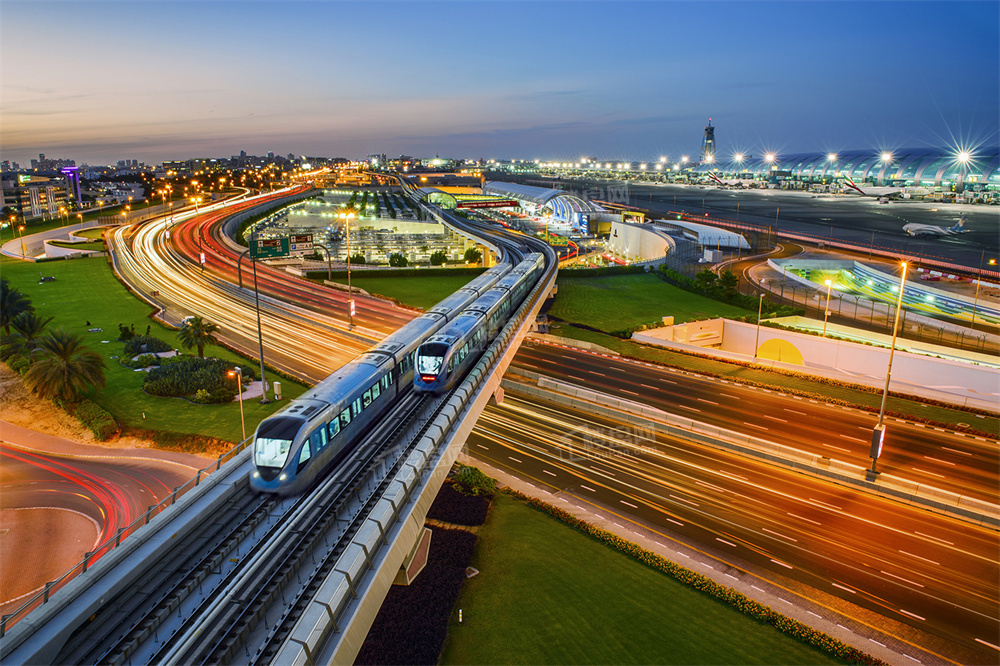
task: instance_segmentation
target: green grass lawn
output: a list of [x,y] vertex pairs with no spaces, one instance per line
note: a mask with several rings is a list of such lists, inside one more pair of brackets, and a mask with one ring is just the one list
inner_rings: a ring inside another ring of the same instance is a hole
[[[239,406],[237,402],[223,405],[197,405],[182,399],[150,396],[141,390],[144,373],[121,366],[116,358],[122,354],[125,343],[117,342],[119,323],[134,327],[137,334],[145,334],[148,325],[152,335],[180,349],[176,331],[161,325],[147,316],[153,311],[147,304],[132,295],[116,278],[104,257],[36,263],[2,257],[0,261],[0,272],[17,289],[28,296],[39,315],[55,317],[48,327],[63,327],[83,334],[88,346],[101,354],[106,364],[106,387],[90,397],[107,410],[124,426],[171,433],[199,435],[235,442],[241,439]],[[282,402],[262,405],[255,399],[244,402],[247,433],[251,433],[259,421],[287,404],[288,399],[300,395],[306,388],[293,382],[282,380]],[[219,346],[206,348],[206,354],[244,365],[249,361]],[[39,272],[57,279],[52,282],[39,283]],[[88,320],[91,328],[102,328],[101,332],[88,332]],[[269,381],[277,379],[269,374]]]
[[73,243],[65,241],[48,241],[53,245],[59,247],[87,251],[103,251],[105,247],[104,241],[98,240],[97,241],[78,243]]
[[102,240],[104,232],[106,231],[106,227],[100,227],[96,228],[91,228],[74,231],[74,236],[89,238],[96,240]]
[[723,303],[688,292],[667,283],[654,275],[636,274],[595,277],[571,277],[562,272],[558,279],[558,293],[549,314],[569,322],[583,323],[604,331],[617,331],[643,324],[660,321],[663,316],[675,316],[675,323],[714,317],[737,317],[755,313],[736,306]]
[[[371,293],[394,298],[405,305],[426,310],[450,295],[476,277],[472,275],[392,277],[365,277],[357,272],[352,272],[351,285],[361,288]],[[346,279],[341,278],[337,280],[346,284]]]
[[503,494],[497,495],[488,523],[481,529],[473,564],[481,573],[466,582],[456,607],[463,610],[463,624],[457,623],[457,611],[453,616],[441,664],[820,664],[843,663],[668,577]]

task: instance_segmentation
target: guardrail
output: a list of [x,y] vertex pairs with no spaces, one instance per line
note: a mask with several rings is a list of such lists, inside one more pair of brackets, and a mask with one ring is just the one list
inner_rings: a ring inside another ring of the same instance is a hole
[[0,639],[4,636],[9,628],[24,618],[34,610],[50,602],[53,594],[57,592],[78,576],[84,573],[101,558],[122,545],[123,540],[137,532],[163,511],[176,503],[178,499],[200,486],[201,481],[248,447],[252,438],[248,438],[217,458],[216,462],[198,471],[191,479],[174,489],[167,497],[155,504],[148,507],[145,513],[126,526],[118,529],[115,534],[85,554],[83,559],[53,581],[47,582],[43,589],[34,594],[13,612],[0,617]]

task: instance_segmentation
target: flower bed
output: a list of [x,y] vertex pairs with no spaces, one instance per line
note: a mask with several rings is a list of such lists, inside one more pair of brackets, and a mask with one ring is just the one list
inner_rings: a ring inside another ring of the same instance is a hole
[[356,659],[354,664],[437,664],[446,635],[452,609],[466,578],[465,569],[471,563],[477,537],[470,532],[435,528],[431,540],[429,558],[426,567],[409,586],[392,586]]
[[427,518],[453,524],[471,526],[479,526],[485,522],[492,496],[471,496],[460,493],[454,489],[450,481],[443,485],[428,512]]

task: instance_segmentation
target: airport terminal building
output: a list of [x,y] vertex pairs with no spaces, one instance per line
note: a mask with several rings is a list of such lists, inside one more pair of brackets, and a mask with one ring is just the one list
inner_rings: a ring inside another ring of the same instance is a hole
[[946,191],[1000,192],[1000,149],[993,147],[969,153],[961,153],[954,150],[937,148],[921,148],[886,151],[861,150],[832,153],[814,153],[787,155],[762,155],[727,162],[719,159],[701,164],[691,169],[691,174],[714,174],[720,178],[735,178],[770,181],[790,181],[805,184],[827,184],[848,177],[857,183],[883,186],[939,188]]

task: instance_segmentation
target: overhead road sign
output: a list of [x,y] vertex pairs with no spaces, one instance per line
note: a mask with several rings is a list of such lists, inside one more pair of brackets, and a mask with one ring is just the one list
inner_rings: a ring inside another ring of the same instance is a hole
[[501,199],[499,200],[459,200],[457,203],[457,208],[483,208],[506,207],[519,207],[519,201],[508,199]]
[[310,255],[314,253],[313,234],[294,234],[289,237],[289,250],[292,255]]
[[289,257],[289,240],[286,236],[281,238],[265,239],[256,239],[252,248],[252,257],[256,259]]

